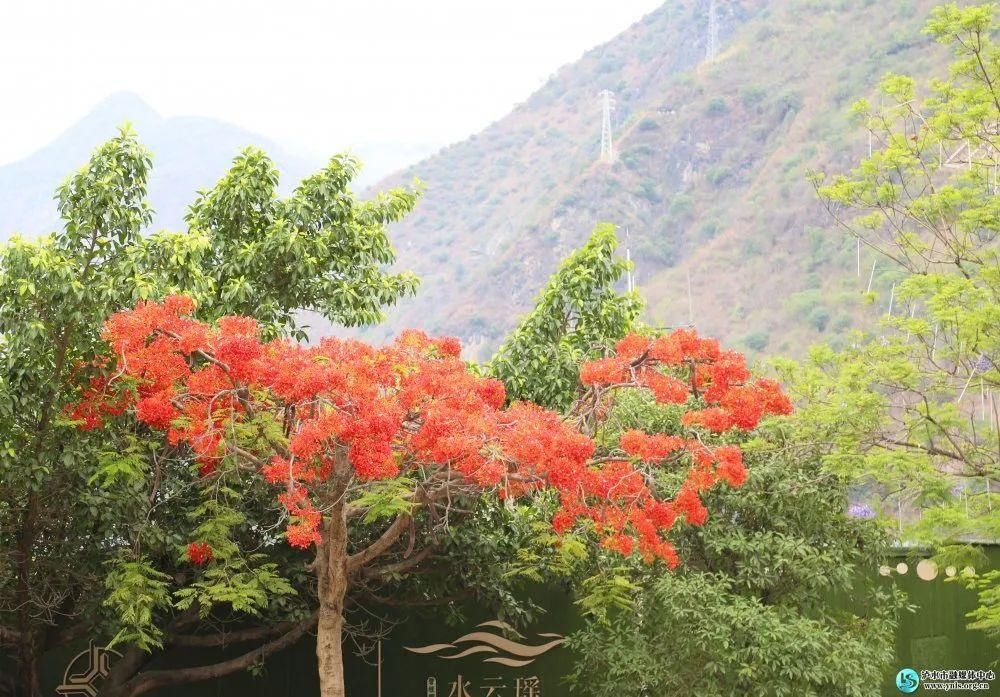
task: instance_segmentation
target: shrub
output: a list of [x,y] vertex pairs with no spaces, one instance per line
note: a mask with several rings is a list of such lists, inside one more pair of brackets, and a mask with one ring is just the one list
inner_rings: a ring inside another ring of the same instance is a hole
[[673,217],[680,218],[688,217],[692,213],[693,207],[693,200],[689,195],[683,194],[677,194],[671,201],[669,208],[669,212]]
[[763,102],[767,95],[767,92],[764,88],[756,86],[746,86],[741,92],[740,96],[742,104],[747,107],[758,105]]
[[657,185],[656,182],[650,179],[645,179],[640,185],[638,190],[636,191],[636,195],[652,203],[660,203],[662,200],[662,196],[657,189]]
[[762,252],[762,248],[758,240],[752,237],[747,237],[740,241],[740,252],[742,256],[747,258],[760,256]]
[[650,117],[645,117],[638,123],[637,129],[641,132],[646,132],[659,130],[660,126],[654,118]]
[[763,351],[769,343],[770,339],[769,333],[763,330],[759,330],[750,333],[745,336],[743,340],[744,345],[754,351]]
[[698,235],[700,240],[705,241],[711,240],[717,235],[721,228],[721,226],[718,221],[712,220],[707,220],[699,228]]
[[651,262],[657,265],[671,267],[677,263],[677,253],[676,246],[669,241],[675,238],[671,229],[657,239],[642,238],[637,241],[634,250],[633,259],[639,264]]
[[836,317],[832,325],[832,330],[836,332],[842,332],[852,327],[853,321],[850,316],[841,314]]
[[715,97],[711,99],[706,107],[705,112],[708,116],[721,116],[727,114],[729,110],[729,108],[724,98],[720,97]]
[[818,331],[821,332],[825,331],[830,318],[830,313],[824,306],[817,306],[812,309],[808,316],[808,321],[810,325]]
[[779,98],[778,103],[782,113],[786,113],[789,111],[799,111],[803,105],[803,98],[801,94],[797,92],[786,92]]
[[719,186],[732,174],[729,168],[720,165],[710,168],[706,173],[706,179],[714,186]]

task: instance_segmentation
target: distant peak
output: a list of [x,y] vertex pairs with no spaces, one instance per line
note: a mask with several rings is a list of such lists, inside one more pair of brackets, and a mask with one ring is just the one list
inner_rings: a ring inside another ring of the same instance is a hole
[[104,98],[91,109],[88,116],[103,115],[111,115],[118,121],[133,120],[145,118],[156,118],[160,115],[139,96],[133,92],[127,91],[119,91],[111,94]]

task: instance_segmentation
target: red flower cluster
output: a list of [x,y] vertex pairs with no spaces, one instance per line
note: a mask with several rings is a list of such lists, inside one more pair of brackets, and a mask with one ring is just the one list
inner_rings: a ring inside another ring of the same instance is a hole
[[612,387],[620,384],[630,375],[634,375],[637,384],[648,389],[657,401],[664,404],[684,404],[693,398],[702,400],[706,407],[686,412],[683,417],[684,426],[700,426],[717,434],[732,428],[747,430],[754,429],[765,415],[789,414],[793,405],[777,383],[764,379],[754,381],[742,355],[731,351],[722,351],[716,340],[701,338],[692,329],[680,329],[666,335],[651,339],[634,334],[627,336],[618,343],[615,356],[587,362],[581,367],[581,381],[585,386]]
[[[207,477],[227,458],[257,461],[266,480],[284,489],[277,498],[291,519],[286,532],[289,543],[303,548],[320,541],[322,516],[311,499],[311,486],[345,473],[362,480],[388,479],[405,473],[446,468],[478,486],[509,497],[547,486],[558,490],[562,505],[552,524],[562,533],[583,519],[591,522],[607,548],[677,564],[677,553],[665,537],[679,518],[698,526],[708,517],[700,493],[721,480],[738,487],[747,477],[738,446],[706,446],[701,438],[626,432],[619,443],[625,456],[594,459],[596,444],[559,415],[533,404],[516,403],[505,409],[503,384],[471,373],[459,357],[460,347],[455,339],[433,339],[418,331],[406,331],[392,344],[379,349],[357,341],[328,338],[311,347],[281,340],[262,343],[256,323],[246,318],[223,318],[214,327],[192,320],[193,303],[185,298],[169,298],[163,303],[142,303],[109,319],[103,334],[118,356],[118,370],[129,388],[85,408],[98,411],[108,399],[127,399],[137,419],[164,433],[171,444],[189,446]],[[742,358],[685,329],[653,340],[633,334],[619,342],[616,355],[583,365],[580,381],[598,391],[629,386],[648,389],[660,403],[683,404],[701,398],[709,407],[685,414],[683,423],[718,430],[753,427],[764,414],[786,413],[791,405],[773,382],[751,380]],[[653,492],[645,468],[671,463],[688,465],[687,479],[673,501],[660,500]],[[283,425],[287,438],[264,432],[249,442],[234,442],[235,426],[260,423],[263,416]],[[187,553],[195,564],[212,559],[210,546],[193,542]]]
[[700,425],[714,432],[721,432],[733,428],[748,430],[755,428],[764,415],[773,414],[787,414],[792,412],[792,403],[782,391],[779,385],[772,381],[763,379],[750,384],[730,385],[722,393],[717,401],[719,406],[686,413],[683,418],[684,425]]
[[[608,548],[622,551],[635,549],[645,557],[658,556],[675,565],[676,554],[663,537],[680,517],[693,526],[704,524],[708,513],[701,500],[701,493],[721,481],[738,488],[746,481],[747,473],[738,445],[711,446],[704,435],[688,437],[630,431],[623,434],[619,444],[623,452],[636,461],[650,465],[674,464],[688,467],[686,478],[672,502],[657,501],[643,479],[638,487],[638,471],[623,463],[606,464],[600,469],[601,486],[596,486],[585,476],[581,488],[584,496],[563,494],[563,505],[553,522],[557,530],[568,530],[580,517],[596,521]],[[774,381],[753,380],[742,354],[721,350],[716,340],[700,338],[694,330],[682,329],[653,339],[632,334],[618,342],[615,355],[583,364],[580,382],[598,393],[629,386],[646,388],[660,404],[690,405],[691,409],[682,415],[680,424],[719,433],[732,429],[753,430],[764,416],[791,413],[791,402]],[[613,487],[606,480],[617,470],[619,478]],[[599,506],[585,501],[604,500]],[[631,532],[628,543],[621,536]]]
[[293,521],[286,530],[286,538],[291,546],[302,548],[307,548],[322,541],[319,530],[322,520],[322,515],[311,503],[304,487],[291,484],[288,490],[277,497],[279,501],[289,513]]
[[78,401],[65,410],[66,417],[73,421],[80,422],[79,429],[84,430],[93,430],[103,426],[106,417],[118,416],[124,412],[128,405],[128,400],[121,398],[116,398],[110,393],[106,377],[98,375],[90,378]]
[[652,462],[663,459],[686,446],[686,441],[681,437],[660,434],[652,435],[636,430],[632,430],[623,434],[620,439],[620,446],[628,455],[636,457],[641,460]]
[[192,542],[188,545],[187,552],[188,559],[195,565],[201,566],[214,559],[214,553],[212,548],[208,543],[202,542]]

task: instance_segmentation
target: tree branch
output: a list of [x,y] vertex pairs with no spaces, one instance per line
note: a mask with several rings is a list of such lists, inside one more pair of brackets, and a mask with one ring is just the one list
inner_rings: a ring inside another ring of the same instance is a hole
[[216,647],[261,640],[287,632],[295,627],[295,622],[283,622],[267,627],[256,627],[230,631],[226,631],[210,634],[182,634],[173,636],[169,641],[170,645],[182,647]]
[[392,545],[408,527],[411,518],[409,514],[401,513],[376,541],[363,550],[350,556],[347,561],[347,570],[349,574],[357,571],[389,549]]
[[932,445],[928,446],[889,438],[885,438],[886,443],[903,447],[910,449],[922,451],[932,455],[937,455],[949,458],[958,461],[963,460],[960,455],[950,451],[944,450]]
[[389,606],[408,607],[430,607],[448,604],[452,602],[469,598],[473,595],[472,591],[466,589],[450,595],[426,599],[403,599],[378,595],[370,591],[366,591],[365,595],[377,603]]
[[294,644],[316,625],[318,613],[314,614],[296,624],[284,635],[232,659],[211,665],[176,669],[165,669],[149,671],[140,674],[126,683],[121,693],[125,697],[134,697],[167,686],[203,681],[226,676],[245,669]]
[[405,572],[417,566],[431,555],[435,549],[431,546],[428,546],[408,558],[398,562],[368,569],[364,569],[362,573],[363,577],[367,579],[376,578],[382,576]]

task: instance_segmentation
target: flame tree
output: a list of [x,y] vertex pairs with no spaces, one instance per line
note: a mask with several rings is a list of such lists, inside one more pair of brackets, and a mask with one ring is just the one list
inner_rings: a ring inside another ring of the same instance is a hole
[[[95,383],[70,414],[88,429],[123,414],[163,433],[170,446],[189,449],[197,461],[207,495],[227,472],[248,471],[272,484],[286,522],[283,534],[291,546],[316,549],[309,567],[318,584],[317,652],[322,696],[344,695],[342,640],[345,598],[351,585],[367,577],[412,571],[432,554],[432,546],[414,549],[414,529],[446,515],[465,498],[488,491],[502,498],[524,496],[546,488],[556,491],[561,504],[551,523],[557,532],[588,529],[610,550],[674,567],[679,561],[668,535],[678,522],[701,526],[709,516],[700,496],[719,482],[739,487],[746,477],[741,450],[718,436],[732,429],[753,429],[764,415],[790,412],[792,406],[775,382],[752,379],[742,357],[686,329],[653,339],[632,333],[619,342],[614,355],[583,364],[580,379],[585,388],[569,419],[531,403],[515,402],[506,408],[503,383],[473,374],[459,358],[459,342],[409,331],[387,347],[375,348],[353,340],[326,339],[312,347],[281,339],[263,342],[257,322],[247,317],[226,317],[211,325],[193,319],[194,302],[176,295],[161,303],[143,303],[108,320],[103,333],[118,360],[108,379]],[[648,435],[636,429],[599,448],[588,433],[621,389],[648,389],[659,402],[683,405],[686,436]],[[231,541],[211,535],[190,541],[186,553],[191,562],[209,571],[219,555],[231,554]],[[656,467],[686,471],[680,489],[666,498],[651,483]],[[151,671],[134,677],[131,694],[172,683],[177,671]],[[385,521],[377,535],[354,540],[350,522],[356,518]],[[181,605],[202,601],[194,587],[174,601]],[[225,530],[225,525],[203,524],[199,530]]]
[[[144,554],[159,561],[158,571],[173,577],[184,570],[170,560],[175,537],[186,535],[188,504],[202,505],[190,483],[197,476],[179,459],[128,431],[82,432],[60,415],[101,368],[91,362],[101,348],[100,327],[110,313],[141,300],[183,292],[196,297],[202,319],[252,312],[270,334],[302,335],[292,320],[304,309],[344,326],[379,322],[384,307],[415,291],[415,277],[387,270],[395,260],[388,227],[416,205],[416,192],[396,188],[362,201],[349,187],[360,167],[353,157],[339,155],[297,185],[291,195],[278,195],[278,169],[262,151],[250,147],[237,156],[223,177],[189,206],[186,230],[150,233],[154,215],[145,198],[153,157],[129,128],[102,145],[59,187],[56,198],[63,225],[59,231],[34,237],[14,236],[0,244],[0,655],[16,667],[0,673],[0,691],[41,697],[40,656],[102,631],[108,615],[101,606],[107,569],[141,532]],[[257,582],[244,584],[244,599],[261,587]],[[260,582],[272,580],[263,569],[256,576]],[[146,656],[129,648],[127,658]]]

